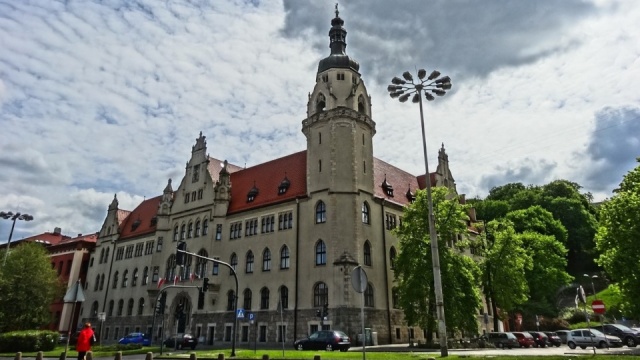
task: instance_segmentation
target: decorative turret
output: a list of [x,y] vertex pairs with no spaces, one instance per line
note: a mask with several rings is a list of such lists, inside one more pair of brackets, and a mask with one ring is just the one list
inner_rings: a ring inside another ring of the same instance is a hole
[[172,187],[172,180],[168,178],[168,182],[163,192],[162,198],[159,205],[158,215],[169,215],[171,207],[173,203],[173,195],[174,193]]
[[443,143],[438,153],[438,165],[436,171],[436,186],[444,186],[448,188],[452,189],[457,192],[456,187],[455,181],[450,170],[449,165],[448,156],[445,150]]

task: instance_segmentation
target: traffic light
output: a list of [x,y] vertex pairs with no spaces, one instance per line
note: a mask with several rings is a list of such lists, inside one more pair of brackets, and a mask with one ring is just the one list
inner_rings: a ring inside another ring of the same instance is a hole
[[156,308],[155,310],[156,314],[164,314],[165,307],[167,294],[166,292],[163,292],[160,297],[156,303]]
[[203,279],[202,292],[206,292],[208,289],[209,283],[209,279],[207,278],[205,278]]
[[184,241],[180,241],[177,245],[176,256],[176,265],[179,266],[184,266],[185,264],[185,260],[186,254],[184,253],[186,250],[186,244]]
[[323,305],[322,316],[323,317],[327,317],[328,315],[328,303],[326,303]]
[[198,301],[197,306],[198,310],[200,310],[204,309],[205,295],[205,293],[204,288],[200,290],[198,294]]

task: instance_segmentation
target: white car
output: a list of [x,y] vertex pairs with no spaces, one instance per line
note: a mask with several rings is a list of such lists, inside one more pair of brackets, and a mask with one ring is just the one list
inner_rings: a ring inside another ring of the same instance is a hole
[[615,336],[610,335],[606,335],[600,331],[595,329],[576,329],[567,334],[567,344],[569,348],[574,349],[579,346],[581,349],[585,349],[590,346],[595,346],[599,348],[612,347],[620,347],[623,345],[621,339]]

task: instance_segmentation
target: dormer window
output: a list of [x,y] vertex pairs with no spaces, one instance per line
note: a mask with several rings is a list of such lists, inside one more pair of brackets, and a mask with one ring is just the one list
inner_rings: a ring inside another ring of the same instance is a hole
[[254,201],[256,196],[258,195],[259,191],[255,185],[255,181],[254,184],[254,185],[247,195],[247,202],[252,202]]
[[383,189],[386,195],[393,197],[393,187],[391,184],[387,182],[386,176],[385,174],[385,178],[381,186],[382,186]]
[[278,187],[278,194],[280,195],[285,194],[288,189],[290,185],[290,182],[285,173],[285,177],[282,181]]
[[415,194],[412,193],[410,188],[409,188],[406,193],[406,198],[412,203],[416,200]]
[[141,224],[141,220],[139,219],[138,219],[133,222],[131,227],[132,231],[136,230],[139,226]]
[[155,217],[152,217],[151,222],[151,226],[156,226],[157,224],[157,216],[153,216]]

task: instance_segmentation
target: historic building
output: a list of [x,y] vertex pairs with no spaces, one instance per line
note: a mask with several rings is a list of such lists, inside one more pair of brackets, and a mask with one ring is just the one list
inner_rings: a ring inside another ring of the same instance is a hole
[[[206,139],[202,134],[196,139],[179,185],[169,181],[161,196],[146,200],[131,212],[121,210],[115,197],[109,207],[89,269],[87,290],[82,317],[98,324],[104,342],[113,342],[132,330],[153,333],[155,339],[175,333],[190,332],[209,345],[230,346],[235,318],[234,299],[238,296],[238,308],[253,314],[254,322],[239,319],[236,338],[239,346],[247,345],[256,333],[258,343],[278,344],[284,335],[287,344],[322,327],[341,329],[354,339],[360,331],[360,306],[364,298],[366,326],[376,333],[378,343],[396,343],[425,337],[421,330],[408,328],[396,303],[393,272],[398,240],[390,231],[401,223],[403,208],[413,200],[415,191],[429,185],[455,188],[444,147],[439,150],[437,170],[428,177],[413,175],[374,157],[372,139],[376,132],[371,110],[371,100],[359,71],[359,63],[345,54],[346,32],[337,11],[329,33],[331,54],[319,62],[315,85],[308,98],[307,117],[302,122],[302,131],[307,141],[306,149],[259,165],[243,168],[208,156]],[[363,297],[352,288],[351,271],[359,264],[367,271],[368,283]],[[185,240],[188,252],[199,256],[187,256],[185,267],[176,267],[176,244]],[[161,289],[167,289],[165,315],[151,319]],[[204,278],[209,278],[209,288],[203,296],[205,301],[198,306],[199,290]],[[206,259],[217,259],[232,266],[237,272],[238,288],[229,268]],[[329,312],[325,318],[316,316],[326,306]],[[97,321],[101,312],[105,318],[104,322]]]

